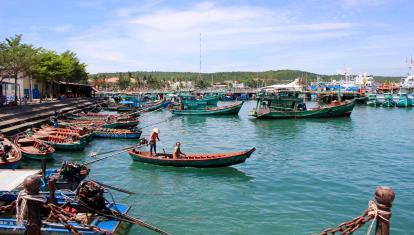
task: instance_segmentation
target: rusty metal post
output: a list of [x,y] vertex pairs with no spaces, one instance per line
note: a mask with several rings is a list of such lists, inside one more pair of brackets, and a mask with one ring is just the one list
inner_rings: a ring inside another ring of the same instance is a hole
[[376,229],[375,235],[389,235],[390,233],[390,225],[391,211],[392,203],[395,197],[395,194],[392,188],[387,186],[380,186],[376,188],[375,195],[375,202],[377,206],[378,210],[389,212],[389,214],[380,215],[384,218],[379,217],[377,218]]
[[[41,228],[42,224],[40,212],[40,203],[36,201],[31,200],[27,200],[27,223],[26,225],[27,235],[41,235]],[[24,188],[28,195],[39,195],[40,188],[41,184],[41,180],[39,176],[35,175],[33,175],[25,178],[24,183]]]
[[49,198],[50,203],[55,204],[53,205],[57,205],[55,194],[56,188],[57,177],[51,176],[48,182],[48,183],[47,187],[49,191],[49,195],[50,199]]

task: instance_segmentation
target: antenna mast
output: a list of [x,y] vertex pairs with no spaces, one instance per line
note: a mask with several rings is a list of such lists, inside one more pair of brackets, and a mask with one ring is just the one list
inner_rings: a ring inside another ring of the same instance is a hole
[[200,31],[199,38],[199,79],[201,79],[201,73],[202,63],[201,58],[202,60],[201,53],[201,33]]

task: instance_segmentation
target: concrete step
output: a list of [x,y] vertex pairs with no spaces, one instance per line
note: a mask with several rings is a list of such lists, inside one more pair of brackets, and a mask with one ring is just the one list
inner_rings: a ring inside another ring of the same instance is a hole
[[64,101],[59,101],[48,103],[37,104],[35,105],[21,106],[17,107],[12,110],[7,110],[6,112],[2,112],[0,113],[0,117],[1,119],[5,119],[19,115],[24,115],[31,112],[36,111],[38,111],[50,109],[57,109],[63,106],[70,105],[79,102],[81,102],[87,99],[73,99]]
[[69,103],[58,106],[60,107],[55,106],[44,109],[32,111],[26,111],[22,113],[18,113],[13,116],[10,118],[0,118],[0,129],[6,126],[8,126],[18,124],[22,121],[31,121],[29,120],[35,118],[39,117],[40,118],[45,115],[49,115],[48,116],[53,114],[55,110],[61,110],[65,108],[70,107],[77,106],[83,104],[93,104],[93,102],[87,100],[85,101],[80,100],[74,103]]
[[[24,119],[16,119],[15,122],[10,122],[0,130],[7,135],[12,135],[25,130],[33,126],[38,126],[49,121],[54,112],[54,109],[46,112],[45,113],[42,109],[40,114],[28,116]],[[82,102],[78,101],[76,105],[73,104],[69,106],[60,108],[58,112],[61,114],[68,113],[77,113],[87,108],[95,106],[97,103],[92,100],[87,100]]]

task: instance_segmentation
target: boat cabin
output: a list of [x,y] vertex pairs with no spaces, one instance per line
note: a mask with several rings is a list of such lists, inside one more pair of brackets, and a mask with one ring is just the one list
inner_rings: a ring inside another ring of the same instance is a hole
[[258,100],[256,109],[284,110],[288,111],[290,110],[301,111],[306,110],[306,105],[304,101],[304,95],[299,91],[280,91],[276,92],[263,92],[258,95]]

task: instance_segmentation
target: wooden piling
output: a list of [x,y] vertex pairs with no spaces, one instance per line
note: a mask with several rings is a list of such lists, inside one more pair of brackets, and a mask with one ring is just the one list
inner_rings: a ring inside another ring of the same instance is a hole
[[390,233],[390,225],[391,211],[392,203],[395,197],[395,193],[391,187],[384,186],[380,186],[376,188],[375,195],[375,202],[377,206],[378,210],[386,212],[386,213],[379,214],[382,216],[378,216],[376,226],[376,230],[375,235],[389,235]]
[[[41,219],[40,210],[41,204],[37,201],[31,200],[27,200],[27,215],[26,234],[29,235],[41,235],[41,229],[42,223]],[[24,189],[27,194],[32,196],[37,195],[39,195],[40,188],[41,184],[41,180],[39,176],[35,175],[31,175],[33,176],[28,176],[24,181]]]

